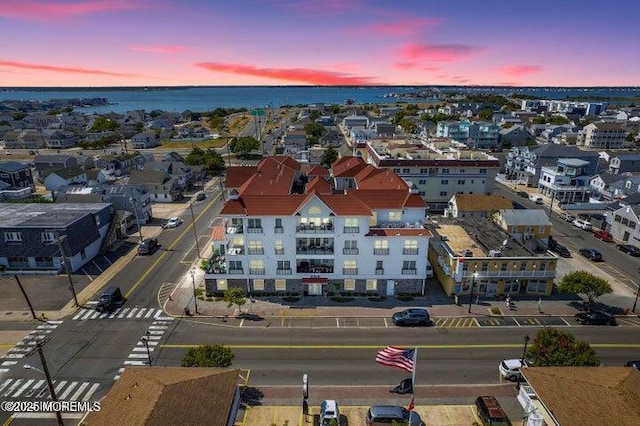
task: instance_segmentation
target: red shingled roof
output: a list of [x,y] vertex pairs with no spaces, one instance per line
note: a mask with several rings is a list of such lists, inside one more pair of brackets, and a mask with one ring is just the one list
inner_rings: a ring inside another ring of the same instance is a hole
[[239,192],[241,196],[249,195],[288,194],[290,193],[299,164],[297,169],[289,166],[289,161],[284,161],[283,157],[267,157],[261,160],[254,175],[245,182],[240,188]]
[[319,194],[318,196],[336,215],[343,216],[370,216],[372,213],[370,207],[358,199],[344,194]]
[[405,190],[389,189],[367,189],[363,190],[360,189],[347,191],[347,194],[358,199],[366,205],[373,209],[388,209],[408,207],[427,208],[426,204],[420,197]]
[[310,169],[307,173],[308,176],[330,176],[330,174],[328,170],[324,167],[320,165],[315,165],[314,167]]
[[391,170],[387,169],[378,169],[371,165],[367,165],[367,167],[359,172],[355,177],[358,189],[387,189],[400,190],[398,189],[408,190],[408,186],[404,180]]
[[241,186],[250,178],[255,174],[257,170],[257,166],[229,166],[226,171],[225,183],[224,184],[226,188],[238,188]]
[[363,169],[367,166],[363,159],[359,157],[350,156],[346,156],[337,160],[332,164],[331,169],[332,173],[334,177],[353,177]]
[[306,185],[305,188],[305,192],[308,193],[314,191],[318,193],[331,193],[332,185],[326,180],[322,177],[318,176],[314,176]]

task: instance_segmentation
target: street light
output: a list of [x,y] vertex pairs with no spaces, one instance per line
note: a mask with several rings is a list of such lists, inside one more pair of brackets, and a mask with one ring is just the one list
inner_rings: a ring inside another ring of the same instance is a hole
[[640,295],[640,286],[639,284],[638,288],[634,302],[632,310],[633,313],[635,313],[638,300],[638,299]]
[[528,343],[530,341],[530,337],[527,335],[525,335],[524,340],[524,345],[521,361],[524,366],[524,361],[526,356],[526,352]]
[[469,301],[468,313],[471,313],[471,309],[473,296],[473,291],[475,286],[475,282],[477,274],[477,272],[474,272],[473,275],[472,282],[470,290]]
[[195,283],[195,270],[193,267],[190,271],[190,273],[192,280],[193,294],[195,309],[195,313],[198,314],[198,310],[197,299]]
[[[42,348],[43,344],[42,342],[36,342],[36,348],[39,354],[39,355],[43,369],[42,370],[36,367],[26,364],[22,367],[25,369],[35,370],[45,375],[46,381],[47,381],[51,396],[51,399],[55,402],[59,401],[58,400],[52,380],[49,372]],[[62,416],[60,411],[56,411],[56,415],[57,421],[59,426],[64,426]]]
[[142,342],[146,348],[148,359],[148,366],[152,367],[152,360],[149,347],[149,337],[150,333],[148,330],[143,337],[141,339]]

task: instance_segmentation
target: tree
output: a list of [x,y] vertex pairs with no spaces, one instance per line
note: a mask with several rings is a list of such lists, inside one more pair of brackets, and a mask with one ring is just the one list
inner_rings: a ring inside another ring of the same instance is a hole
[[410,133],[415,133],[417,129],[417,125],[415,121],[409,117],[405,117],[400,120],[399,125],[405,132]]
[[566,274],[562,279],[558,290],[561,292],[586,296],[588,303],[591,304],[595,301],[595,299],[605,294],[611,293],[614,291],[608,281],[589,272],[585,271],[576,271]]
[[213,345],[205,345],[189,348],[181,361],[181,367],[227,367],[231,365],[234,359],[234,355],[230,348],[220,345],[215,344]]
[[320,116],[320,112],[316,109],[309,111],[309,119],[311,120],[315,120],[319,118]]
[[237,304],[239,312],[241,308],[246,302],[245,293],[241,288],[236,287],[232,287],[224,291],[223,298],[229,308]]
[[487,121],[492,119],[493,115],[493,113],[492,109],[488,108],[484,109],[483,109],[478,112],[478,117],[483,120]]
[[335,104],[333,104],[328,107],[328,111],[334,114],[336,114],[340,113],[341,109],[339,105]]
[[333,147],[328,147],[323,153],[321,159],[321,165],[324,165],[329,166],[338,159],[339,154],[337,150]]
[[249,136],[243,136],[245,137],[233,138],[230,142],[230,150],[236,154],[241,158],[246,158],[252,151],[261,150],[261,144],[258,140],[253,137]]
[[535,336],[532,345],[528,348],[526,356],[534,361],[535,366],[600,366],[600,361],[595,352],[588,343],[576,340],[574,336],[570,333],[565,331],[552,328],[545,328],[538,331]]
[[305,133],[310,136],[317,138],[321,136],[324,130],[324,126],[318,123],[306,123],[304,127]]
[[186,157],[184,162],[188,165],[202,165],[207,173],[213,176],[218,175],[225,169],[225,165],[224,160],[218,152],[212,149],[208,149],[205,151],[198,147],[195,147]]

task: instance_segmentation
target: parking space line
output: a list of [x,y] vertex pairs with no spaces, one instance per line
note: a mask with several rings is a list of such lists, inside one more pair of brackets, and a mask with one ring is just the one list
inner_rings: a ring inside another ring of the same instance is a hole
[[388,324],[386,316],[385,318],[383,318],[386,329],[387,328],[389,327]]
[[100,269],[100,273],[103,273],[104,272],[102,268],[100,268],[100,266],[94,261],[96,260],[92,260],[92,262],[98,269],[99,271]]
[[339,319],[340,318],[336,318],[336,327],[339,328],[340,328]]
[[93,279],[89,273],[83,268],[81,268],[81,269],[89,279],[91,281],[93,281]]
[[240,322],[239,327],[243,327],[243,326],[245,319],[243,318]]
[[518,322],[517,318],[514,317],[513,320],[519,328],[520,327],[523,326]]
[[109,258],[105,256],[103,256],[105,260],[110,264],[108,265],[113,265],[113,261],[112,263]]

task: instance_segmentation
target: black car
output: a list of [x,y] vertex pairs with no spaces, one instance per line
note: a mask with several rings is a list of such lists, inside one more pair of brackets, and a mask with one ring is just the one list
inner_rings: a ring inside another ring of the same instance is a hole
[[637,247],[629,244],[618,244],[616,247],[621,251],[630,255],[634,257],[640,257],[640,248]]
[[527,198],[527,199],[529,198],[529,194],[527,192],[523,191],[520,191],[516,192],[517,195],[523,198]]
[[640,370],[640,360],[634,360],[630,361],[627,361],[625,364],[626,367],[633,367],[639,370]]
[[587,311],[585,312],[581,312],[575,315],[575,321],[581,324],[592,325],[617,325],[616,321],[615,316],[604,311]]
[[123,296],[119,287],[112,286],[104,290],[95,308],[99,312],[111,312],[120,307],[124,304],[126,300]]
[[145,238],[140,244],[138,247],[138,254],[141,255],[147,255],[152,253],[154,249],[158,246],[158,242],[156,238]]
[[579,251],[580,254],[585,257],[595,262],[601,262],[603,261],[603,257],[601,253],[597,250],[592,248],[581,248]]
[[549,250],[556,253],[562,257],[568,258],[572,256],[568,248],[563,245],[559,243],[551,236],[550,236],[548,240],[548,246]]
[[201,191],[196,194],[196,201],[201,201],[206,199],[206,195],[205,193]]
[[394,324],[399,326],[404,325],[416,325],[425,326],[430,324],[430,315],[426,309],[416,308],[410,308],[393,314],[392,320]]

